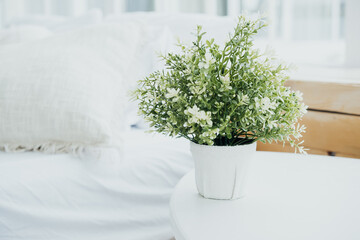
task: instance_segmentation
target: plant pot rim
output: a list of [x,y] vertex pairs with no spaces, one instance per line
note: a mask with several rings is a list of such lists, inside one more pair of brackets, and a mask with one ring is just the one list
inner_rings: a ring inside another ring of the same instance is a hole
[[255,145],[256,145],[257,140],[249,144],[237,145],[232,146],[226,145],[221,146],[219,145],[205,145],[196,143],[192,141],[190,141],[190,144],[197,147],[202,148],[217,148],[221,149],[230,148],[244,148],[249,147]]

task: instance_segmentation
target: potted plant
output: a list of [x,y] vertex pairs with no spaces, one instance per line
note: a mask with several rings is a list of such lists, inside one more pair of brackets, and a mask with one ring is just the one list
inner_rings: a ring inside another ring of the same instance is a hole
[[167,69],[153,73],[148,77],[139,81],[139,87],[134,93],[135,98],[139,100],[139,111],[150,124],[155,131],[175,137],[183,137],[189,140],[192,154],[195,162],[195,171],[197,187],[200,194],[206,198],[223,199],[236,199],[243,196],[243,187],[248,163],[256,149],[256,141],[269,142],[274,141],[287,141],[300,152],[304,152],[304,148],[300,144],[299,139],[306,128],[296,122],[306,113],[306,107],[302,102],[301,93],[284,86],[284,82],[288,79],[287,71],[289,66],[278,63],[272,56],[268,56],[253,48],[253,38],[266,24],[260,19],[252,21],[241,15],[233,33],[229,35],[229,39],[221,48],[213,39],[203,40],[205,32],[198,25],[195,40],[190,46],[178,43],[181,50],[180,54],[170,53],[163,56]]

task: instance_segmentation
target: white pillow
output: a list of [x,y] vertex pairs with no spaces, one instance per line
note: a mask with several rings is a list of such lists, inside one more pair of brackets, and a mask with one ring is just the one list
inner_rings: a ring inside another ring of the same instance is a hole
[[[136,60],[130,67],[129,71],[131,74],[126,80],[126,87],[129,93],[137,88],[137,81],[146,77],[152,72],[165,68],[164,63],[160,61],[160,54],[164,54],[169,47],[171,37],[171,33],[167,27],[153,26],[143,22],[134,19],[130,19],[125,21],[113,21],[119,24],[134,24],[140,27],[142,31],[141,35],[142,41],[137,50],[136,56]],[[127,128],[134,127],[146,128],[147,126],[144,122],[142,117],[138,116],[138,103],[131,100],[128,93],[128,99],[125,114]],[[112,19],[106,22],[112,22]]]
[[[143,32],[142,36],[143,40],[143,44],[139,46],[138,51],[136,55],[136,61],[131,66],[130,70],[133,74],[131,79],[128,80],[128,89],[131,91],[135,90],[138,86],[137,84],[138,80],[143,79],[156,70],[160,70],[165,67],[164,63],[161,61],[160,54],[165,54],[166,50],[169,46],[170,38],[171,34],[167,27],[165,28],[154,26],[145,25],[141,24],[143,28]],[[142,128],[146,128],[148,127],[143,118],[138,115],[138,102],[129,101],[126,108],[126,114],[127,126]]]
[[134,60],[136,49],[140,42],[140,30],[137,25],[129,24],[120,25],[103,25],[53,36],[42,40],[16,45],[11,45],[0,47],[0,149],[7,151],[19,151],[30,150],[50,152],[76,152],[86,148],[109,147],[120,147],[123,119],[123,106],[124,89],[121,82],[126,76],[129,66]]

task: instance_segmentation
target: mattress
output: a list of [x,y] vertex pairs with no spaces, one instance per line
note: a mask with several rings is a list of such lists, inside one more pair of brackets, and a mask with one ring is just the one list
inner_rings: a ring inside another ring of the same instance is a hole
[[64,154],[52,155],[32,152],[18,153],[0,153],[0,239],[4,240],[9,239],[43,239],[50,240],[54,239],[99,240],[136,240],[169,239],[173,236],[170,225],[168,205],[173,189],[182,176],[191,170],[193,166],[189,151],[189,145],[187,141],[179,139],[171,139],[163,136],[147,134],[139,130],[132,130],[125,133],[124,153],[123,160],[119,168],[114,167],[110,162],[102,161],[95,161]]

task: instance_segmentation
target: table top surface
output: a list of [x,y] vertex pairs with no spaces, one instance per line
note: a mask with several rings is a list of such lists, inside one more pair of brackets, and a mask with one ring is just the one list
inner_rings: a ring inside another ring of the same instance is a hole
[[360,240],[360,159],[355,159],[309,155],[304,155],[281,153],[257,152],[249,168],[246,195],[243,199],[230,201],[205,199],[198,194],[195,183],[194,170],[186,175],[178,184],[172,196],[170,207],[171,219],[176,240],[234,240],[317,240]]

